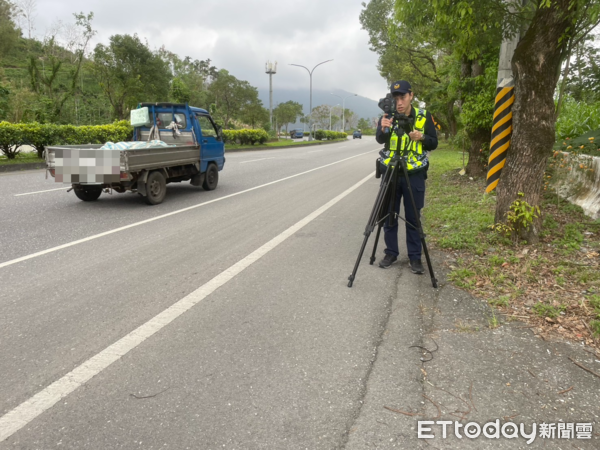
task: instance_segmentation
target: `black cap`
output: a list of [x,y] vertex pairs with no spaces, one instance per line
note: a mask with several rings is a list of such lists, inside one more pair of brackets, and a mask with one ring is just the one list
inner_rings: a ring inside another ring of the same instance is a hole
[[393,82],[390,88],[391,95],[395,94],[400,93],[398,94],[412,93],[411,86],[409,82],[404,80]]

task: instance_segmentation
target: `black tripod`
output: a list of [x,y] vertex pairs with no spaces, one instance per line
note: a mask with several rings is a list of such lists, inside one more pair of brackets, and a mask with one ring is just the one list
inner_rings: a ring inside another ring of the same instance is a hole
[[[405,222],[410,226],[418,230],[429,271],[433,287],[437,289],[437,281],[434,274],[423,231],[417,208],[415,203],[411,186],[408,177],[408,172],[405,159],[400,156],[399,152],[395,152],[389,163],[383,179],[364,233],[364,239],[352,273],[348,278],[349,280],[348,287],[352,287],[356,274],[368,240],[376,225],[378,227],[372,254],[370,258],[370,266],[376,260],[375,255],[380,235],[381,229],[386,220],[395,220],[399,218]],[[416,219],[416,225],[412,224],[395,212],[394,208],[396,189],[401,170],[405,178]],[[405,150],[402,154],[406,154],[407,148],[411,141],[407,138]]]

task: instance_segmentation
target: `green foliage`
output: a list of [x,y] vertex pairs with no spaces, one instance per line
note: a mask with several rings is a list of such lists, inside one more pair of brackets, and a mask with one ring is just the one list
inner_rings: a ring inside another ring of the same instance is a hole
[[597,62],[600,57],[600,51],[597,46],[598,36],[591,35],[586,37],[576,45],[572,52],[570,63],[570,69],[567,75],[566,91],[576,102],[597,103],[600,99],[600,67]]
[[247,124],[252,126],[261,122],[264,118],[264,109],[258,97],[258,91],[246,81],[240,80],[231,74],[226,70],[222,69],[217,73],[216,77],[207,90],[210,101],[214,106],[211,111],[215,118],[222,119],[225,128],[229,128],[232,121],[236,117],[243,121],[252,122]]
[[16,27],[14,22],[15,14],[15,9],[11,2],[4,0],[0,0],[0,59],[6,55],[12,50],[20,35],[20,31]]
[[595,309],[595,313],[600,314],[600,295],[598,294],[592,294],[588,299],[590,306]]
[[[583,101],[576,101],[571,97],[566,97],[563,101],[559,116],[556,122],[556,134],[557,142],[563,142],[568,138],[574,138],[589,132],[600,129],[600,101],[592,103],[587,103]],[[566,148],[570,143],[563,146]],[[598,148],[596,143],[595,149]]]
[[537,314],[543,317],[555,318],[559,316],[561,312],[564,312],[567,308],[563,305],[557,307],[543,303],[537,303],[532,308]]
[[[539,218],[541,213],[539,206],[532,206],[526,201],[517,199],[512,203],[506,216],[507,220],[507,223],[497,223],[489,227],[499,234],[512,239],[515,243],[523,233],[529,230],[535,219]],[[519,198],[524,197],[524,193],[520,192],[518,194]]]
[[507,307],[510,306],[510,296],[506,295],[502,296],[498,297],[500,298],[489,300],[488,302],[490,305],[497,306]]
[[279,127],[285,126],[287,135],[287,128],[290,123],[295,123],[298,119],[303,117],[302,105],[296,102],[292,101],[287,101],[276,106],[273,110],[273,115],[275,120]]
[[0,120],[4,120],[8,112],[9,99],[10,91],[9,87],[0,82]]
[[[522,231],[528,231],[534,220],[541,215],[539,206],[533,206],[523,200],[515,200],[511,205],[507,217],[507,221],[511,223],[516,232],[519,233]],[[520,198],[524,197],[524,193],[520,192],[517,194]]]
[[571,254],[579,250],[584,239],[584,237],[581,231],[583,229],[583,225],[578,223],[569,223],[564,228],[564,232],[562,237],[553,241],[554,244],[561,249],[562,249],[564,254]]
[[171,100],[182,103],[187,102],[191,105],[208,109],[209,104],[208,93],[208,86],[210,82],[216,78],[218,70],[211,65],[211,59],[203,60],[193,60],[188,56],[181,58],[176,54],[161,47],[157,53],[171,67],[174,78],[171,87]]
[[264,144],[269,138],[269,134],[265,130],[261,129],[241,129],[239,130],[223,130],[223,135],[225,143],[236,143],[242,145],[254,145],[255,143]]
[[179,78],[173,78],[170,89],[170,95],[173,100],[178,103],[189,103],[191,98],[191,93],[187,85]]
[[14,159],[20,152],[19,147],[23,145],[30,145],[36,148],[40,158],[46,146],[55,145],[102,144],[110,141],[115,142],[131,140],[132,134],[132,129],[128,121],[120,121],[110,125],[90,126],[57,125],[53,124],[27,123],[14,124],[7,122],[0,122],[0,150],[10,159]]
[[491,130],[492,125],[498,69],[498,60],[496,56],[489,61],[485,68],[484,75],[477,76],[464,79],[461,84],[462,97],[463,101],[462,107],[461,120],[465,125],[467,131],[482,129],[487,129]]
[[325,140],[344,139],[348,137],[347,133],[343,132],[338,132],[326,130],[316,130],[314,136],[316,140]]
[[8,122],[0,122],[0,151],[9,159],[14,159],[20,152],[19,148],[23,143],[23,124],[12,124]]
[[136,35],[117,35],[111,36],[109,45],[98,44],[94,49],[93,58],[94,62],[93,69],[100,81],[100,84],[112,107],[115,119],[124,119],[132,106],[142,102],[163,101],[168,97],[170,80],[172,76],[167,63],[157,54],[152,52]]
[[600,320],[594,320],[590,321],[590,326],[595,336],[600,336]]

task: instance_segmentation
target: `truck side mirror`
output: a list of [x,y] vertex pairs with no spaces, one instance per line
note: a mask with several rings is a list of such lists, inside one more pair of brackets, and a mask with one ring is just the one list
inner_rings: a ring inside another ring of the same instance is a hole
[[218,140],[223,141],[223,135],[222,128],[221,126],[217,126],[217,134]]

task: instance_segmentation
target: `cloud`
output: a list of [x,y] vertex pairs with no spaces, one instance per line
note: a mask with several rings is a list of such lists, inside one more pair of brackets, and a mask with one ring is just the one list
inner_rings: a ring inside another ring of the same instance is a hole
[[182,57],[189,56],[195,59],[210,59],[215,67],[226,69],[235,76],[261,89],[268,87],[268,76],[264,72],[265,62],[278,61],[278,70],[273,83],[286,88],[307,88],[310,79],[306,70],[288,65],[293,63],[303,65],[311,69],[317,64],[328,59],[334,60],[315,69],[313,73],[313,89],[341,89],[374,99],[380,98],[387,89],[387,84],[377,72],[377,55],[368,49],[368,34],[360,28],[359,17],[362,2],[351,0],[308,0],[293,4],[271,0],[185,0],[168,2],[155,0],[141,2],[106,0],[89,0],[84,4],[75,0],[47,1],[39,0],[36,22],[38,37],[54,22],[72,23],[74,12],[94,12],[93,28],[98,32],[93,44],[106,43],[112,34],[136,34],[154,50],[163,46]]

